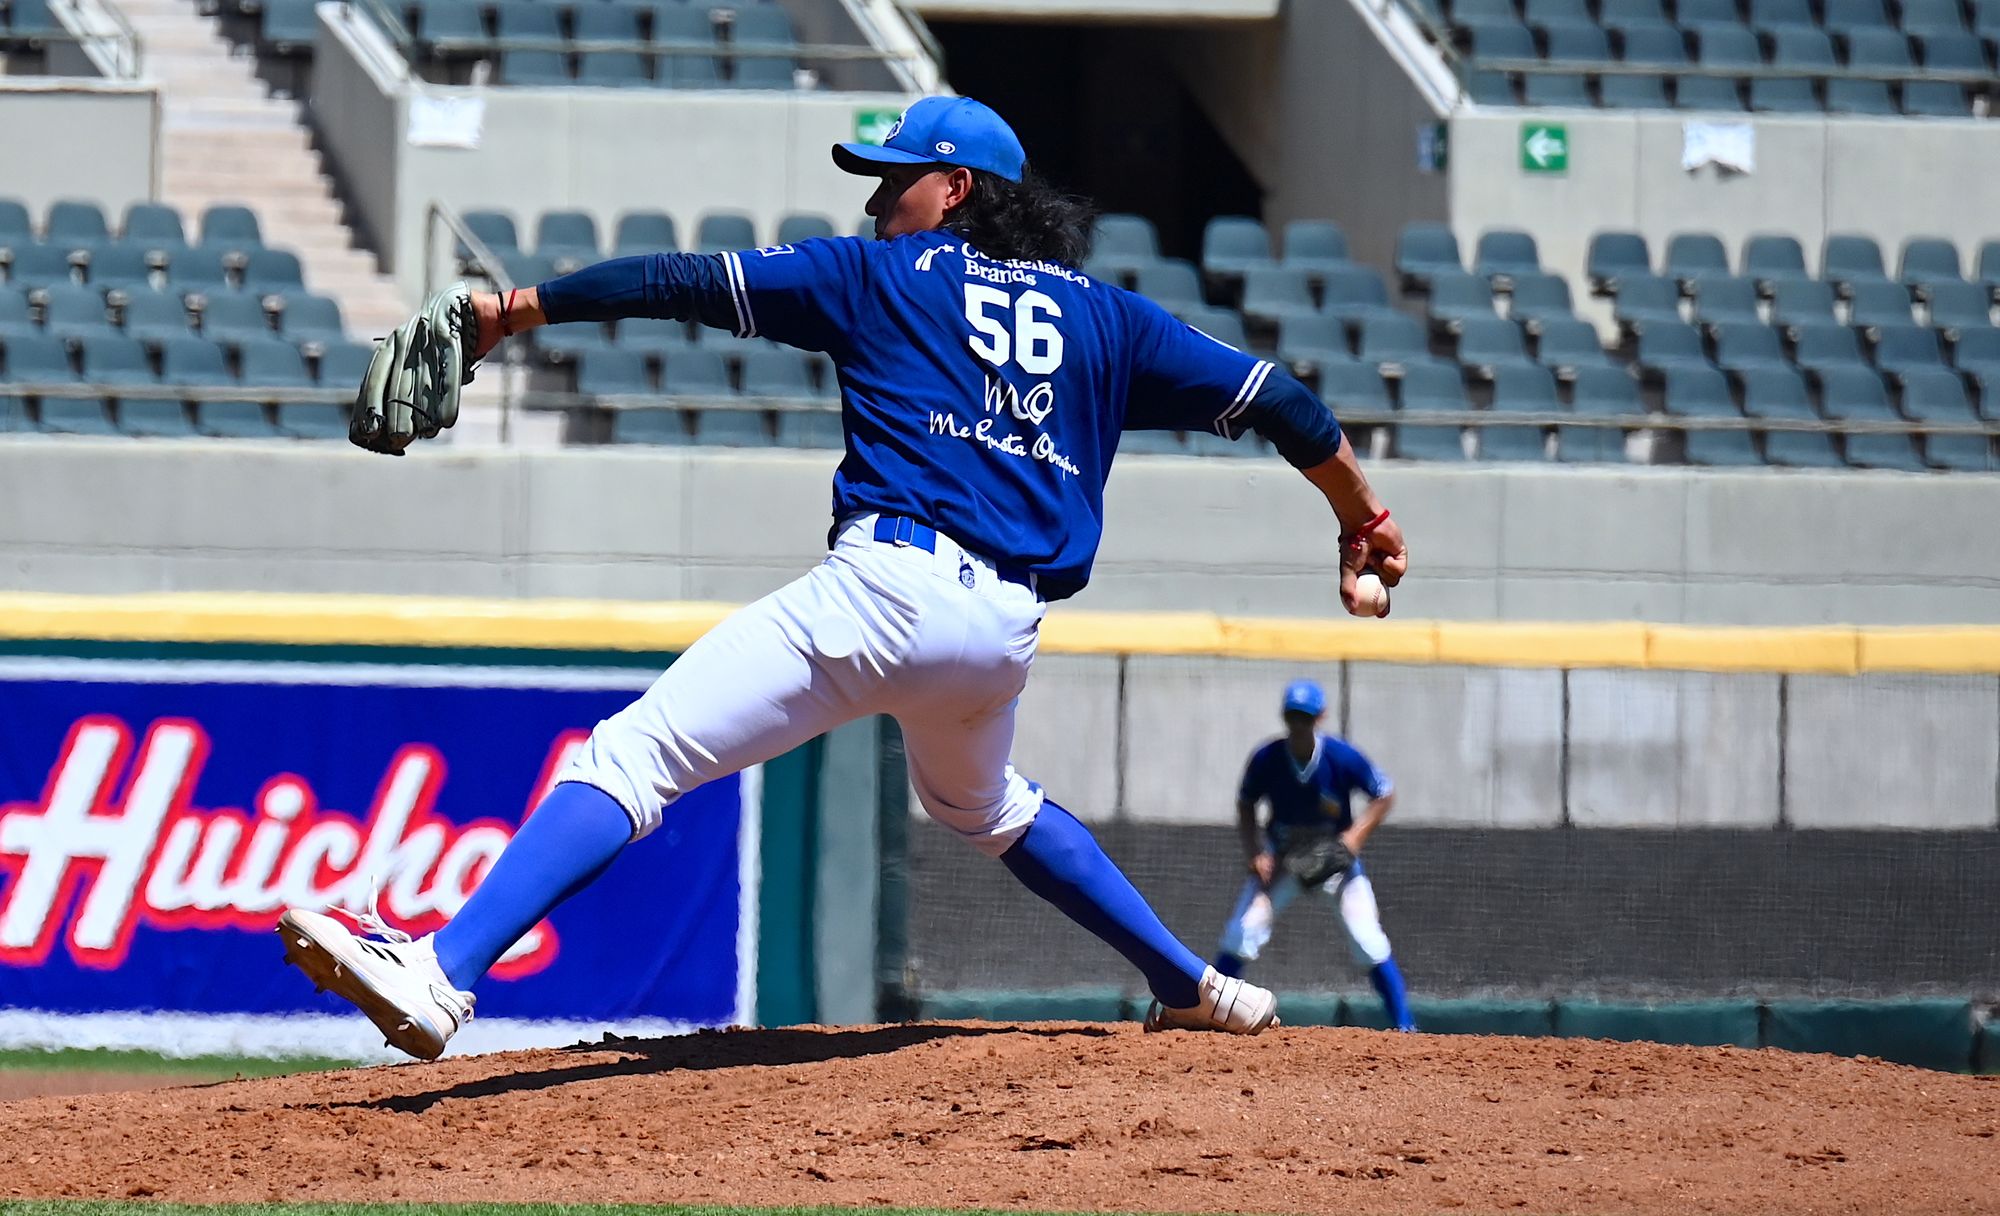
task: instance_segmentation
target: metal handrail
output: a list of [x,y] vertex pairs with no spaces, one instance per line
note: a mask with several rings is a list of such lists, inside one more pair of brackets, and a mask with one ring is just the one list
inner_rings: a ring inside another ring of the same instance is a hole
[[[1346,426],[1402,425],[1483,429],[1491,427],[1555,427],[1629,431],[1806,432],[1826,434],[1971,435],[2000,440],[2000,422],[1955,423],[1913,420],[1890,421],[1697,416],[1656,413],[1614,415],[1476,410],[1388,410],[1356,408],[1337,411]],[[130,398],[286,404],[320,403],[347,404],[355,398],[353,388],[102,384],[82,382],[43,383],[0,381],[0,396],[72,399]],[[758,396],[703,397],[660,394],[590,394],[534,389],[519,396],[518,408],[540,412],[586,410],[620,411],[665,408],[698,413],[713,410],[835,415],[841,410],[838,401]]]
[[355,388],[314,388],[298,386],[266,386],[164,384],[147,385],[127,383],[106,384],[85,382],[41,383],[26,381],[0,381],[0,396],[69,399],[155,399],[292,404],[317,403],[347,404],[354,400]]
[[[456,210],[448,204],[433,199],[427,204],[423,245],[424,267],[423,271],[424,293],[427,298],[437,289],[434,277],[438,267],[436,240],[437,227],[440,221],[467,251],[470,261],[489,281],[495,291],[506,292],[516,287],[502,260],[466,223]],[[520,377],[516,374],[502,374],[499,382],[500,440],[503,445],[510,441],[515,403],[514,388]],[[521,343],[505,343],[501,356],[502,368],[518,373],[526,356]]]
[[[1337,409],[1343,425],[1411,425],[1466,426],[1478,429],[1494,426],[1573,427],[1630,430],[1665,430],[1808,431],[1825,433],[1972,434],[2000,438],[2000,421],[1965,423],[1904,420],[1768,419],[1743,416],[1696,416],[1659,413],[1607,415],[1546,412],[1476,410],[1472,411]],[[523,396],[522,408],[536,410],[661,408],[663,403],[684,410],[761,410],[802,413],[839,411],[838,402],[786,398],[673,396],[664,394],[594,394],[536,391]]]
[[1935,70],[1921,68],[1870,70],[1839,65],[1818,67],[1797,67],[1774,65],[1723,65],[1699,63],[1671,64],[1605,60],[1494,59],[1465,60],[1473,70],[1537,74],[1704,77],[1756,79],[1794,79],[1863,80],[1893,82],[1927,82],[2000,85],[2000,75],[1990,72]]
[[[59,28],[35,36],[44,42],[56,42],[80,45],[88,52],[100,52],[91,56],[110,79],[137,80],[143,70],[144,42],[122,11],[109,0],[98,0],[87,8],[78,0],[51,0],[50,8]],[[79,33],[74,27],[91,25],[94,17],[100,17],[115,28],[109,32],[89,30]]]

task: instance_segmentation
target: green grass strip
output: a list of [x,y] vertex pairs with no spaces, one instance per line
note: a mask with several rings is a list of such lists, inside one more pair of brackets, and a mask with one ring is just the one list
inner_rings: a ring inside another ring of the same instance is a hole
[[64,1049],[48,1051],[32,1050],[0,1050],[0,1070],[133,1073],[211,1079],[236,1077],[258,1078],[351,1067],[355,1062],[315,1057],[274,1059],[224,1056],[168,1057],[145,1051],[96,1049]]

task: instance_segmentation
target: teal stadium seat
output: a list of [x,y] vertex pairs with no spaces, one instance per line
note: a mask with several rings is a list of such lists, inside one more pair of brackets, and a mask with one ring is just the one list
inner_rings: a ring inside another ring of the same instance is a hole
[[101,399],[60,397],[49,396],[42,399],[39,429],[46,433],[93,436],[116,436],[120,433],[110,420],[107,403]]
[[612,414],[610,434],[613,444],[688,445],[691,441],[685,411],[670,408],[648,407],[618,410]]
[[177,399],[150,397],[128,397],[119,399],[117,410],[117,428],[125,434],[141,437],[158,438],[194,437],[197,433],[184,403]]
[[276,425],[279,432],[292,438],[331,441],[348,439],[348,420],[346,406],[330,403],[294,403],[279,403],[276,408]]
[[344,325],[337,302],[330,298],[298,294],[287,299],[280,320],[280,332],[285,339],[305,349],[316,350],[340,344],[345,341]]

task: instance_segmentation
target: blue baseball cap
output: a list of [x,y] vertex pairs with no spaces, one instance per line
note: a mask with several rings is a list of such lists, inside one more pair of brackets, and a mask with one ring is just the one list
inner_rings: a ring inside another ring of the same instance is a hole
[[1011,127],[991,108],[971,98],[936,96],[922,99],[910,105],[896,121],[883,144],[843,143],[833,145],[832,156],[838,168],[857,175],[878,175],[888,166],[921,164],[951,165],[989,172],[1010,181],[1020,182],[1026,160],[1024,149]]
[[1317,717],[1326,711],[1326,697],[1319,684],[1310,680],[1297,680],[1289,684],[1285,690],[1282,709],[1284,713],[1304,713]]

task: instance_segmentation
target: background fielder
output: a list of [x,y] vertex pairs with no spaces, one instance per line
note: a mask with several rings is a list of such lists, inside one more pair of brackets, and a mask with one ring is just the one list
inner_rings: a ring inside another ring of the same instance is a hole
[[[1368,838],[1387,815],[1395,799],[1392,780],[1345,740],[1318,731],[1326,710],[1325,694],[1317,683],[1301,679],[1287,686],[1281,707],[1287,733],[1256,748],[1245,767],[1237,805],[1239,827],[1250,872],[1223,936],[1214,967],[1224,975],[1240,976],[1246,963],[1257,958],[1270,939],[1276,917],[1308,889],[1334,897],[1348,940],[1383,1001],[1391,1027],[1414,1030],[1403,981],[1381,924],[1372,885],[1358,858]],[[1316,880],[1297,860],[1326,834],[1336,834],[1353,859],[1329,877]],[[1370,799],[1359,821],[1354,818],[1350,805],[1357,790]],[[1259,827],[1258,803],[1269,803],[1270,819]]]

